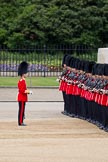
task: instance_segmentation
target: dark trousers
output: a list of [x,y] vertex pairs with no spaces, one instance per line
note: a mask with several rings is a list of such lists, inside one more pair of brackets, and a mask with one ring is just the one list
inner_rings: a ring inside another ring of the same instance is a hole
[[81,118],[87,119],[88,117],[88,104],[86,99],[82,97],[80,97],[80,103],[79,107],[78,116],[83,117]]
[[21,102],[17,102],[19,103],[19,107],[18,118],[18,125],[21,125],[23,123],[25,110],[25,102],[23,101],[19,101]]
[[102,111],[102,125],[106,128],[108,128],[108,107],[104,106],[103,105],[101,109]]
[[67,108],[65,107],[67,106],[66,103],[66,94],[63,90],[62,92],[64,104],[64,109],[65,113]]

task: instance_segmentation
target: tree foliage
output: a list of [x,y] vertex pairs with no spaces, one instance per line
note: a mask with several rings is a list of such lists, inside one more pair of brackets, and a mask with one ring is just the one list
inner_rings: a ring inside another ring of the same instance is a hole
[[0,0],[0,14],[1,12],[0,21],[0,44],[4,44],[10,47],[14,47],[18,45],[28,44],[32,45],[33,44],[76,44],[78,45],[81,44],[85,44],[95,46],[106,46],[108,43],[108,0],[78,0],[80,1],[72,0],[43,0],[45,1],[39,0]]

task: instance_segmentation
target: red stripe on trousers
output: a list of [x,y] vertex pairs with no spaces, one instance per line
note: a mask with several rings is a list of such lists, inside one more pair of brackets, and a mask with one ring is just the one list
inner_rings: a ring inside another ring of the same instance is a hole
[[21,102],[21,110],[20,114],[21,112],[20,117],[20,123],[21,125],[23,121],[23,117],[24,107],[24,102]]

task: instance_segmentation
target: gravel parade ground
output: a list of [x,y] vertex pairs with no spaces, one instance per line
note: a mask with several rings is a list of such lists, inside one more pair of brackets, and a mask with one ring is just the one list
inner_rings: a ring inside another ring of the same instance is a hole
[[26,106],[26,117],[25,122],[28,126],[18,126],[17,124],[18,102],[0,102],[0,162],[108,162],[108,133],[101,130],[94,125],[82,120],[68,117],[61,114],[61,112],[63,109],[63,102],[28,102]]

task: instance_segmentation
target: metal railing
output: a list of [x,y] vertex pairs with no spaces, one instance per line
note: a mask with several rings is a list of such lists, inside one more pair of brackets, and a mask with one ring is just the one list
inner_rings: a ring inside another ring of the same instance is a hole
[[32,76],[41,76],[45,77],[50,76],[58,76],[60,73],[62,69],[61,65],[64,54],[68,54],[79,58],[83,60],[89,60],[97,61],[97,53],[98,49],[93,48],[89,46],[85,46],[67,45],[54,45],[52,46],[42,45],[40,46],[33,46],[27,47],[29,46],[18,47],[14,49],[10,49],[5,47],[0,47],[0,76],[17,76],[17,72],[18,66],[22,61],[27,61],[29,64],[29,75]]

